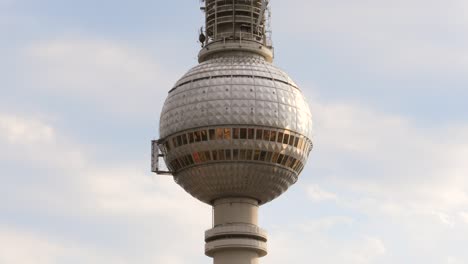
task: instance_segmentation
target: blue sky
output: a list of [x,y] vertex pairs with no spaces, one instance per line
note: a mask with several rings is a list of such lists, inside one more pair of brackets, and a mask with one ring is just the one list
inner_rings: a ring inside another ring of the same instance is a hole
[[[169,178],[149,174],[149,141],[157,136],[159,114],[168,91],[181,75],[197,63],[197,32],[203,20],[198,1],[116,1],[0,0],[0,89],[0,194],[0,264],[131,263],[210,263],[203,253],[203,232],[211,226],[211,211],[209,207],[191,198]],[[272,1],[275,63],[288,72],[301,87],[309,100],[314,117],[315,148],[298,183],[281,197],[261,208],[261,226],[269,231],[270,253],[262,263],[388,264],[399,263],[450,264],[467,263],[468,223],[468,38],[468,3],[462,0],[401,0],[387,1],[346,0]]]

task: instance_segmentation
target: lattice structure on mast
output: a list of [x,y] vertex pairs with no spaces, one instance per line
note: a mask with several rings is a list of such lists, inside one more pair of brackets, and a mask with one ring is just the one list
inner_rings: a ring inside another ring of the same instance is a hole
[[200,42],[205,46],[215,42],[232,42],[253,41],[261,44],[271,49],[272,47],[270,24],[269,20],[270,16],[269,4],[269,0],[201,0],[201,10],[205,12],[205,27],[201,33]]

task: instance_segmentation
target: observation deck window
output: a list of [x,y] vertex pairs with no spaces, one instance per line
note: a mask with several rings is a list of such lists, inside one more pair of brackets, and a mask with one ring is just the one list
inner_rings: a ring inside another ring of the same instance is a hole
[[247,129],[245,128],[241,128],[240,131],[240,139],[247,139]]
[[254,139],[255,131],[255,129],[251,128],[249,128],[248,131],[248,139]]
[[263,133],[264,131],[263,136],[263,140],[268,141],[270,140],[270,130],[264,130]]
[[239,139],[239,128],[233,128],[232,131],[233,139]]
[[231,129],[229,128],[225,128],[224,131],[224,139],[231,139]]
[[222,128],[217,128],[216,131],[216,139],[219,140],[223,139],[224,137],[224,129]]
[[271,131],[270,134],[270,141],[273,142],[276,140],[276,133],[277,135],[276,131]]
[[253,160],[254,160],[258,161],[260,158],[260,152],[262,151],[258,150],[255,150]]
[[283,132],[279,132],[278,135],[277,141],[278,143],[282,143],[284,135],[284,133]]
[[203,130],[202,129],[201,134],[202,141],[208,141],[208,137],[207,130]]
[[215,140],[216,139],[215,134],[215,129],[209,129],[209,140]]
[[261,129],[257,129],[256,138],[258,140],[262,140],[263,132],[263,130]]
[[253,152],[253,150],[249,149],[248,151],[247,149],[246,156],[246,160],[252,160]]

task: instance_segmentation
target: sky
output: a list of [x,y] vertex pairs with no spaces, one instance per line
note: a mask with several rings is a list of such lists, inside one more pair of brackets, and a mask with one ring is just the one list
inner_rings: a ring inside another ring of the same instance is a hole
[[[186,71],[197,64],[197,33],[204,20],[197,1],[123,0],[80,1],[60,0],[0,0],[0,221],[0,264],[76,264],[80,263],[151,264],[211,263],[203,254],[204,232],[211,224],[211,208],[188,195],[167,176],[150,174],[150,141],[158,137],[158,121],[163,102],[172,86]],[[289,191],[260,209],[260,225],[269,231],[269,254],[261,263],[386,264],[464,264],[468,261],[468,93],[468,2],[464,0],[279,0],[271,1],[275,64],[286,71],[297,82],[308,99],[314,119],[314,149],[298,182]]]

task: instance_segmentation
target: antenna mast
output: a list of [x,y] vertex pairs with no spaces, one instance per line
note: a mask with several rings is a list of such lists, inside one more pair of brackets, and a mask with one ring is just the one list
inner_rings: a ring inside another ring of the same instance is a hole
[[273,59],[273,50],[268,32],[268,21],[267,17],[269,6],[269,0],[201,0],[202,5],[201,10],[205,12],[205,33],[201,33],[206,37],[202,43],[202,49],[199,54],[199,62],[205,61],[217,53],[229,51],[240,51],[256,53],[264,57],[270,63]]

